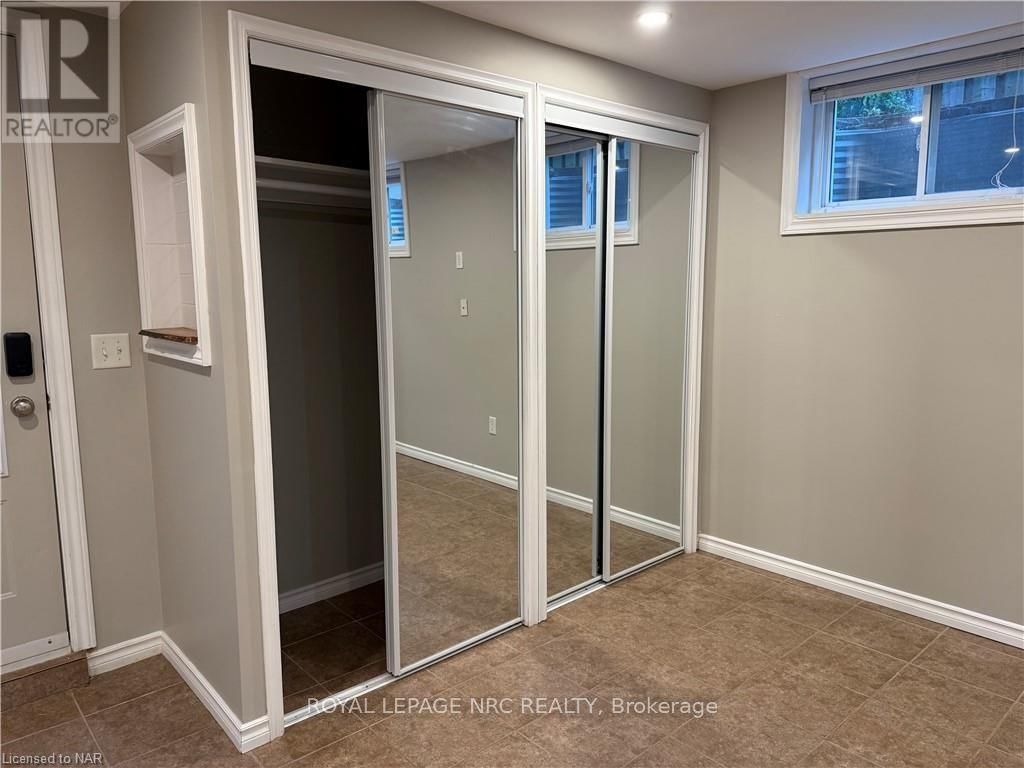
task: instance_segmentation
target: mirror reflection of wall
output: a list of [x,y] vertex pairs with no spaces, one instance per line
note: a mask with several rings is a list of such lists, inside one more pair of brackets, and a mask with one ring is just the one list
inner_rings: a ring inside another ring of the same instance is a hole
[[518,541],[518,256],[516,250],[516,120],[387,95],[382,98],[387,186],[398,484],[399,619],[403,667],[520,616]]
[[[692,153],[686,151],[630,142],[632,154],[629,173],[637,175],[638,201],[634,243],[616,241],[612,285],[611,395],[610,430],[611,574],[618,572],[678,548],[681,540],[682,492],[682,427],[686,318],[686,289],[691,198]],[[616,189],[623,185],[617,170]]]

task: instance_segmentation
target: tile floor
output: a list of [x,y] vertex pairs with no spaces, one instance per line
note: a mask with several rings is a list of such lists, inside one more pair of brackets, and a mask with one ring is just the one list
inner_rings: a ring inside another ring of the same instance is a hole
[[[5,760],[17,755],[101,751],[108,764],[161,767],[392,766],[402,768],[528,766],[763,768],[769,766],[872,768],[1024,767],[1024,651],[700,553],[684,555],[562,607],[538,627],[517,629],[400,681],[360,701],[358,710],[321,715],[289,728],[283,738],[240,756],[164,660],[156,657],[95,678],[90,684],[2,712]],[[392,714],[401,697],[428,697],[435,711],[444,702],[491,697],[592,697],[597,703],[592,715],[552,712]],[[613,700],[716,701],[715,715],[613,713]]]
[[[517,498],[516,491],[402,455],[398,457],[399,512],[400,614],[403,662],[405,666],[518,617]],[[381,582],[281,615],[281,633],[285,712],[305,705],[309,697],[319,697],[361,683],[385,671],[384,591]],[[554,595],[591,578],[592,517],[583,512],[553,503],[549,507],[549,592]],[[672,548],[671,542],[615,523],[612,528],[612,561],[617,569],[645,561]]]

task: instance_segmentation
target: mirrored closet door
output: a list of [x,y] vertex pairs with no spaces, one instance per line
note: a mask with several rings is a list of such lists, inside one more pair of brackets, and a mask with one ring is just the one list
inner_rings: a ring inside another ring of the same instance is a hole
[[632,125],[563,108],[546,128],[545,209],[547,384],[547,565],[549,601],[556,601],[598,580],[612,580],[682,550],[683,418],[692,176],[694,136],[637,125],[631,134],[601,132]]
[[514,623],[520,618],[518,465],[519,461],[518,373],[517,119],[380,92],[374,100],[379,141],[376,157],[378,244],[387,273],[394,461],[394,497],[391,505],[393,573],[393,672],[407,670],[500,627]]

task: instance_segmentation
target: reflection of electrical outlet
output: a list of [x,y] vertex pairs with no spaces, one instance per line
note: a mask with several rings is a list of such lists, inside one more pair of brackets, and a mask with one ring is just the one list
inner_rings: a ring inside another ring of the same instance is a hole
[[463,253],[462,251],[455,251],[455,263],[456,269],[464,269]]
[[496,435],[497,430],[496,423],[496,417],[492,416],[488,418],[488,432],[492,435]]
[[100,369],[130,367],[131,363],[130,356],[130,351],[127,333],[116,333],[112,334],[97,334],[91,335],[92,369]]
[[460,316],[469,316],[468,305],[468,300],[463,298],[464,299],[460,299],[459,306],[459,310]]

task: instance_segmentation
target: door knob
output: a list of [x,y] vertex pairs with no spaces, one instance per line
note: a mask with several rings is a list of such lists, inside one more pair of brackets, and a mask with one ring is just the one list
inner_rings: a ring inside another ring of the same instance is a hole
[[35,411],[35,404],[33,400],[26,396],[17,396],[10,401],[10,409],[13,414],[20,418],[28,417],[33,415]]

